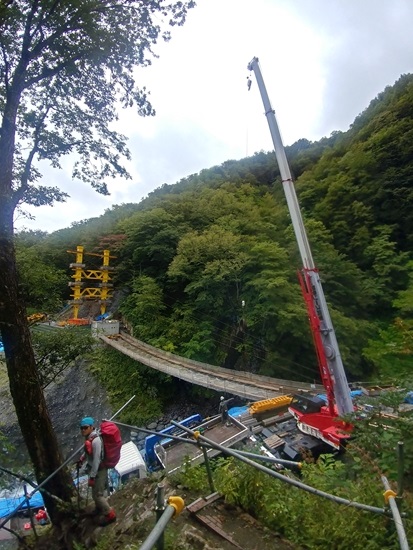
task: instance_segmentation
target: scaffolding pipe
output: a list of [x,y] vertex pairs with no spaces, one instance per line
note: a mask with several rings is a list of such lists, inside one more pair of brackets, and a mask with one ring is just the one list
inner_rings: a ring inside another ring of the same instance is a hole
[[264,462],[268,462],[297,468],[298,469],[302,469],[302,463],[284,459],[281,459],[277,457],[272,457],[265,455],[261,455],[250,452],[239,450],[237,450],[237,453],[243,456]]
[[[349,506],[366,511],[386,515],[389,513],[387,509],[366,505],[336,496],[314,488],[294,479],[286,477],[286,476],[253,461],[243,456],[236,451],[225,447],[205,437],[198,433],[197,435],[191,430],[185,426],[181,426],[186,432],[191,434],[212,447],[219,450],[224,454],[231,456],[269,475],[289,484],[313,494],[344,505]],[[172,424],[177,425],[174,421],[171,421]]]
[[[156,503],[156,522],[159,522],[165,510],[165,486],[162,484],[158,484],[157,488]],[[157,550],[164,550],[164,538],[163,533],[158,538],[156,546]]]
[[387,479],[384,475],[380,477],[386,490],[384,496],[389,505],[394,521],[400,545],[400,550],[409,550],[409,546],[398,507],[395,498],[396,494],[391,489]]
[[207,446],[203,445],[200,445],[201,448],[203,453],[208,479],[209,484],[211,492],[213,493],[215,492],[215,488],[213,480],[212,473],[209,460],[209,457],[207,453]]
[[[128,428],[138,432],[140,431],[146,434],[153,435],[158,435],[162,438],[166,437],[169,439],[173,439],[174,441],[188,443],[195,445],[199,444],[194,440],[189,439],[186,437],[177,436],[172,434],[167,434],[157,431],[131,425],[130,425],[116,421],[114,423],[118,426]],[[174,424],[182,428],[182,425],[178,423]]]
[[168,523],[175,513],[175,508],[168,504],[165,509],[165,510],[160,518],[149,535],[140,548],[140,550],[151,550],[157,542],[163,533]]
[[[299,481],[288,477],[255,462],[244,456],[238,452],[223,446],[193,431],[179,423],[172,420],[171,423],[176,426],[181,428],[186,432],[194,437],[199,439],[204,442],[207,446],[218,450],[227,455],[232,456],[249,465],[271,476],[311,493],[344,505],[349,506],[366,511],[386,515],[390,514],[387,509],[366,505],[338,497],[324,492],[307,485]],[[135,426],[125,424],[118,422],[114,422],[118,425],[139,431],[152,434],[160,433]],[[188,439],[179,437],[168,434],[168,437],[174,439],[188,443],[199,444],[195,441]]]
[[[295,467],[299,469],[302,467],[302,463],[275,457],[270,457],[247,452],[245,451],[236,451],[241,454],[248,457],[255,458],[258,460],[270,462],[277,463],[288,466]],[[116,421],[115,420],[115,424],[121,427],[132,429],[137,432],[140,431],[147,434],[151,435],[155,435],[166,436],[160,432],[126,424]],[[167,434],[167,437],[174,440],[178,442],[182,442],[189,443],[195,445],[200,445],[194,440],[192,440],[185,437],[182,437],[171,434]],[[182,427],[182,425],[172,420],[172,424],[177,426]]]
[[[29,501],[33,495],[38,491],[44,490],[43,488],[48,482],[51,479],[63,468],[72,461],[75,456],[83,449],[84,445],[83,443],[79,448],[70,455],[57,469],[38,485],[26,496]],[[0,529],[4,527],[4,526],[24,505],[25,501],[21,501],[23,502],[17,507],[7,516],[0,522]],[[134,394],[110,419],[111,421],[135,398]],[[61,502],[63,501],[54,495],[50,495],[54,498],[57,499]]]

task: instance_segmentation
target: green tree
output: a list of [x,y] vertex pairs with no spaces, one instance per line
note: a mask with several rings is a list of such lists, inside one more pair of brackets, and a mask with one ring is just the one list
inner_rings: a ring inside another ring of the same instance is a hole
[[176,394],[177,385],[173,383],[175,379],[149,367],[141,365],[131,358],[109,347],[96,347],[91,356],[90,369],[108,390],[108,395],[115,411],[121,408],[133,395],[137,396],[132,402],[122,413],[122,422],[137,426],[141,426],[162,416],[165,404],[170,402]]
[[127,240],[122,248],[120,256],[119,277],[122,279],[134,277],[137,271],[153,277],[162,278],[162,274],[166,271],[176,252],[177,244],[181,235],[185,231],[182,227],[182,215],[173,215],[164,208],[156,206],[151,209],[138,212],[121,222],[120,227],[125,233]]
[[53,382],[59,381],[60,375],[68,368],[74,365],[77,360],[89,352],[95,342],[90,333],[79,327],[67,327],[64,329],[55,328],[54,330],[46,331],[34,328],[32,330],[32,335],[33,347],[36,359],[36,364],[42,389],[44,389]]
[[153,337],[162,333],[164,322],[163,313],[165,309],[163,299],[162,290],[153,278],[143,275],[133,280],[131,293],[122,304],[121,311],[132,325],[134,336],[149,343]]
[[213,297],[215,307],[227,304],[230,297],[235,298],[239,297],[239,284],[242,271],[246,263],[247,256],[242,250],[240,235],[235,235],[231,232],[216,226],[211,226],[208,230],[200,234],[194,231],[187,233],[179,242],[177,253],[169,267],[168,273],[171,278],[179,278],[186,283],[185,292],[194,299],[198,306],[208,310]]
[[[396,379],[411,372],[412,359],[413,353],[413,322],[411,314],[413,310],[413,262],[409,261],[406,266],[409,281],[406,289],[398,292],[392,304],[395,311],[395,316],[390,322],[382,323],[376,337],[370,339],[363,352],[366,359],[374,365],[376,369],[384,379]],[[386,274],[386,263],[383,264],[384,274]],[[391,286],[392,280],[387,283]]]
[[371,269],[375,282],[376,295],[379,297],[382,310],[391,306],[397,290],[404,287],[408,278],[407,273],[408,254],[405,252],[397,252],[396,243],[391,240],[391,228],[387,226],[380,226],[375,229],[375,236],[365,250],[364,255],[371,265]]
[[26,305],[29,309],[41,312],[53,312],[62,306],[62,291],[67,288],[67,274],[39,257],[39,251],[37,247],[25,247],[17,243],[16,246],[16,257],[23,295]]
[[[1,116],[0,139],[0,326],[4,344],[11,392],[20,426],[39,482],[43,481],[61,465],[61,457],[48,413],[36,367],[17,270],[13,234],[13,215],[23,204],[42,205],[64,200],[67,195],[58,188],[41,185],[38,161],[47,161],[54,167],[60,167],[60,157],[70,154],[74,157],[74,176],[90,184],[100,193],[107,193],[106,180],[114,176],[128,176],[120,160],[129,156],[124,137],[112,129],[119,105],[137,108],[141,115],[155,115],[145,89],[138,88],[134,74],[135,67],[150,65],[154,46],[160,38],[169,40],[171,34],[167,27],[184,23],[188,9],[194,6],[194,1],[175,2],[132,0],[17,0],[1,4],[0,21],[0,110]],[[62,469],[46,483],[48,491],[67,501],[71,498],[72,488],[68,472]],[[57,524],[59,513],[55,500],[45,494],[45,503],[53,522]]]

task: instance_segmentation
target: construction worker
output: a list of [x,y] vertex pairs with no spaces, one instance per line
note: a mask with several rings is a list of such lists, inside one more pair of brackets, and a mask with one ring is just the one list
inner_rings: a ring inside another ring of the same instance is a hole
[[230,426],[231,424],[228,420],[228,406],[229,402],[233,400],[233,398],[228,398],[230,399],[225,400],[224,396],[220,397],[219,409],[219,413],[221,416],[221,423],[224,425]]
[[84,453],[79,462],[79,466],[86,461],[86,470],[89,476],[88,482],[88,486],[92,488],[92,497],[95,503],[94,515],[102,516],[99,522],[102,527],[116,521],[116,513],[110,506],[104,495],[107,485],[108,470],[103,463],[103,445],[102,440],[94,426],[95,423],[93,417],[84,417],[80,422],[80,430],[85,440]]

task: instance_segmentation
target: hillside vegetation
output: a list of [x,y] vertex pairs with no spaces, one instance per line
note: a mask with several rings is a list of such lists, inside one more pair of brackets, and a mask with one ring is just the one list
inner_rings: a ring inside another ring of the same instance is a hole
[[[66,251],[81,243],[89,252],[108,248],[117,256],[115,286],[125,291],[120,311],[133,329],[134,335],[156,346],[209,363],[286,378],[317,379],[317,367],[305,309],[296,275],[300,261],[273,152],[261,152],[240,161],[229,161],[185,178],[174,185],[163,185],[138,204],[116,205],[101,216],[48,235],[40,232],[22,232],[15,238],[27,301],[35,310],[56,309],[69,297],[66,282],[70,276],[68,265],[72,260]],[[413,75],[405,75],[378,96],[345,133],[337,132],[315,143],[302,139],[287,149],[315,261],[320,270],[345,366],[350,379],[389,378],[408,369],[412,361],[411,311],[413,307],[412,262],[413,208],[411,138],[413,131]]]
[[[133,332],[134,336],[163,349],[228,368],[241,369],[284,378],[318,381],[318,371],[307,316],[296,274],[300,261],[273,152],[259,152],[251,157],[203,170],[173,185],[163,185],[138,204],[115,205],[101,216],[54,233],[24,232],[15,235],[22,289],[30,309],[55,314],[69,298],[70,256],[67,252],[82,244],[89,253],[109,249],[116,258],[115,286],[122,298],[116,312]],[[314,256],[319,268],[349,380],[391,381],[411,390],[413,282],[412,231],[413,216],[410,145],[413,128],[413,75],[406,75],[378,96],[345,133],[338,132],[313,144],[303,138],[287,149]],[[259,473],[223,460],[215,468],[216,482],[228,502],[246,509],[296,544],[314,548],[348,548],[398,548],[396,533],[386,518],[366,516],[354,511],[343,513],[336,506],[269,482]],[[377,407],[363,420],[359,420],[343,463],[325,455],[317,464],[306,465],[301,477],[315,487],[375,506],[382,506],[382,473],[394,484],[399,475],[395,449],[399,440],[405,443],[404,480],[406,484],[404,507],[411,504],[412,455],[411,414],[403,413],[387,419]],[[151,399],[139,398],[139,405],[124,418],[130,422],[144,421],[157,414],[168,400],[176,397],[174,382],[138,366],[116,352],[97,350],[90,367],[102,379],[115,410],[138,388]],[[189,472],[181,481],[194,488],[206,487],[205,472],[199,469]],[[385,405],[397,411],[406,390],[384,396]],[[412,522],[406,519],[406,529],[411,540]]]

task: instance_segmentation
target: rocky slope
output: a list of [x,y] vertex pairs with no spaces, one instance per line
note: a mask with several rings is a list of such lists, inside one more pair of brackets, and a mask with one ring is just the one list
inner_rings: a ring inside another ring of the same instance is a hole
[[[154,506],[157,486],[162,482],[165,486],[165,496],[175,495],[182,497],[186,506],[200,497],[208,496],[208,488],[202,495],[192,493],[170,480],[163,480],[155,475],[146,480],[133,480],[109,498],[119,516],[116,524],[104,528],[97,526],[85,512],[85,499],[74,502],[75,512],[65,529],[68,539],[73,539],[69,546],[53,529],[44,529],[38,541],[32,540],[33,549],[60,550],[79,547],[75,541],[81,541],[82,547],[116,550],[139,548],[152,529],[155,522]],[[233,542],[229,542],[224,537],[212,532],[198,522],[186,509],[169,524],[165,536],[165,550],[172,547],[176,550],[228,550],[236,548],[247,550],[271,550],[275,545],[282,550],[292,549],[290,545],[282,542],[277,534],[269,532],[247,514],[218,500],[207,512]],[[61,382],[48,388],[46,397],[51,417],[65,457],[73,453],[82,443],[78,428],[79,417],[92,414],[98,419],[110,417],[112,413],[105,391],[81,363],[67,371]],[[2,452],[3,466],[6,456],[15,468],[29,463],[8,389],[4,363],[0,365],[0,430],[15,448],[13,452]],[[164,416],[148,425],[148,429],[161,430],[173,418],[179,420],[199,410],[199,403],[176,403],[164,412]],[[202,412],[205,416],[216,413],[216,402],[202,402]],[[32,537],[24,537],[27,543]]]
[[[82,441],[78,428],[79,421],[82,416],[91,415],[98,419],[107,418],[112,412],[105,391],[94,377],[90,375],[83,365],[79,363],[74,367],[67,370],[59,383],[52,384],[45,392],[50,415],[64,456],[68,456],[81,445]],[[27,451],[18,425],[14,407],[9,391],[7,379],[5,375],[5,367],[4,363],[0,365],[1,379],[2,383],[0,389],[0,430],[6,438],[12,449],[4,449],[2,454],[7,463],[17,466],[24,466],[28,461]]]
[[[87,512],[91,507],[84,509],[84,500],[65,527],[65,540],[52,529],[45,529],[37,541],[26,538],[32,550],[69,550],[81,548],[87,549],[96,548],[100,550],[137,550],[149,536],[157,520],[154,509],[156,502],[156,491],[159,484],[163,484],[166,499],[170,496],[180,496],[186,506],[202,496],[207,496],[207,490],[201,495],[189,491],[181,485],[176,485],[174,481],[152,477],[145,480],[131,480],[119,491],[110,497],[110,502],[117,512],[117,522],[104,528],[98,526]],[[228,505],[221,499],[205,509],[205,514],[214,522],[221,534],[208,529],[194,518],[186,508],[168,523],[164,534],[165,550],[233,550],[237,548],[243,550],[292,550],[296,548],[285,541],[277,534],[265,528],[250,515],[235,507]]]

